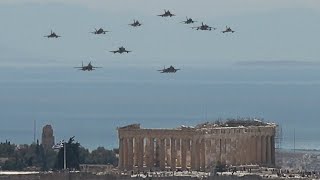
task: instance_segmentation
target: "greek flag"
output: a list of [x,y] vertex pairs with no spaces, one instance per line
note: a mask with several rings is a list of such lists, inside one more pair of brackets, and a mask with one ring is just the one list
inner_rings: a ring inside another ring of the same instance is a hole
[[62,140],[63,141],[59,141],[57,144],[53,145],[52,149],[60,149],[64,147],[64,141]]

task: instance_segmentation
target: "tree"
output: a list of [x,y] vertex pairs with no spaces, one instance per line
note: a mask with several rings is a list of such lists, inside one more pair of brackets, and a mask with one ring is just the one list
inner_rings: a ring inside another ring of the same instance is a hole
[[92,151],[90,155],[90,157],[88,163],[91,164],[110,164],[117,165],[117,161],[116,154],[115,155],[114,151],[105,149],[104,147],[98,147],[97,149]]
[[[80,165],[79,151],[80,145],[78,142],[74,143],[74,137],[73,137],[69,139],[68,143],[64,143],[65,146],[66,144],[66,164],[68,169],[74,169],[79,170],[80,168],[79,163]],[[64,168],[64,148],[60,148],[55,164],[55,169],[56,169],[60,170]]]
[[14,154],[15,149],[15,145],[10,143],[11,142],[7,141],[3,143],[1,141],[0,146],[0,157],[12,157]]

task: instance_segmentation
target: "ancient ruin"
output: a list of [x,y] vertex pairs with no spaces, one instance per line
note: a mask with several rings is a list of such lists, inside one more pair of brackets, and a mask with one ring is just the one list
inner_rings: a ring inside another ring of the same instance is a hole
[[257,120],[229,120],[223,123],[220,122],[200,124],[195,127],[182,126],[175,129],[142,129],[139,124],[134,124],[118,128],[119,140],[119,169],[124,170],[151,170],[155,171],[168,169],[173,170],[179,169],[183,170],[210,171],[217,163],[231,165],[239,165],[254,164],[268,166],[275,166],[275,137],[276,125],[273,123],[267,123]]

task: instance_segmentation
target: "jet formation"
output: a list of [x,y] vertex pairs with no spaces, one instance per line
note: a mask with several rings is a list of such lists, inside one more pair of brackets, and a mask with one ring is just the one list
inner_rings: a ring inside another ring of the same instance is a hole
[[195,22],[198,22],[196,21],[195,21],[191,18],[186,17],[186,21],[185,21],[180,22],[186,24],[191,24]]
[[229,32],[234,33],[236,31],[233,31],[230,27],[226,26],[226,30],[222,31],[222,33],[228,33]]
[[91,71],[96,69],[97,68],[103,68],[101,67],[96,67],[92,66],[91,62],[89,62],[87,66],[84,66],[82,61],[82,66],[80,67],[75,67],[73,68],[78,68],[79,70],[86,71]]
[[179,70],[181,69],[176,69],[172,66],[168,67],[170,68],[165,68],[165,67],[162,69],[157,71],[160,71],[160,73],[175,73]]
[[215,30],[216,28],[208,26],[206,23],[205,25],[202,21],[201,26],[193,27],[191,28],[198,30],[207,30],[211,31],[212,29]]
[[101,28],[100,27],[97,31],[96,27],[94,32],[92,32],[90,33],[97,34],[107,34],[105,33],[110,31],[106,31]]
[[[200,26],[190,27],[193,29],[199,30],[206,31],[216,30],[216,28],[207,25],[202,22]],[[75,67],[73,68],[78,68],[79,70],[86,71],[91,71],[96,69],[97,68],[103,68],[101,67],[96,67],[92,66],[91,61],[85,66],[84,66],[82,61],[82,67]],[[170,68],[164,68],[160,70],[157,70],[163,73],[176,73],[176,72],[181,69],[176,69],[172,66],[168,67]],[[127,50],[122,46],[117,49],[118,50],[111,51],[109,52],[115,53],[113,54],[120,53],[119,54],[132,52],[128,50]],[[95,27],[95,31],[91,32],[90,33],[98,35],[99,34],[105,34],[111,31],[107,31],[101,28],[97,29]],[[164,10],[164,13],[156,16],[167,17],[168,17],[177,16],[168,10]],[[196,22],[191,18],[186,17],[186,20],[182,21],[181,22],[181,23],[186,24],[192,24]],[[43,37],[52,38],[56,38],[61,37],[51,30],[51,31],[50,35],[47,35]],[[131,26],[134,27],[138,27],[142,25],[139,21],[134,19],[132,24],[127,24]],[[233,33],[236,32],[229,27],[227,25],[225,30],[221,31],[223,33]]]
[[50,35],[45,36],[43,37],[51,38],[55,38],[62,37],[56,34],[56,33],[51,30],[51,31]]
[[137,20],[133,20],[134,22],[128,25],[135,27],[141,26],[142,24]]
[[117,53],[121,54],[126,52],[127,53],[132,52],[127,50],[122,46],[117,49],[119,50],[109,51],[111,52],[115,53],[113,54]]
[[164,10],[164,14],[159,15],[157,16],[166,17],[171,17],[176,15],[174,14],[173,14],[168,10]]

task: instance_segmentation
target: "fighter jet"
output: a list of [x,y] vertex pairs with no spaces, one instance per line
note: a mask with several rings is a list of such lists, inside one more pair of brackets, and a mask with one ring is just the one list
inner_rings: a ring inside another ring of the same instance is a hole
[[171,17],[176,15],[174,14],[173,14],[168,10],[164,10],[164,14],[159,15],[157,16],[166,17],[170,16]]
[[101,28],[100,27],[97,31],[96,27],[94,32],[90,32],[90,33],[97,34],[107,34],[105,33],[110,31],[105,31]]
[[191,24],[195,22],[198,22],[196,21],[195,21],[191,18],[186,17],[186,21],[185,21],[180,22],[186,24]]
[[226,30],[222,31],[222,33],[228,33],[229,32],[234,33],[236,31],[233,31],[230,27],[226,26]]
[[207,30],[211,31],[212,29],[215,30],[216,28],[208,26],[209,25],[205,24],[202,22],[201,26],[196,27],[192,27],[193,29],[200,30]]
[[137,20],[133,20],[134,22],[128,25],[135,27],[143,25]]
[[91,62],[88,62],[90,63],[86,66],[83,66],[83,62],[82,61],[82,66],[80,67],[73,67],[75,68],[79,68],[79,70],[86,71],[91,71],[96,69],[94,68],[103,68],[101,67],[96,67],[92,66]]
[[127,50],[122,46],[120,47],[118,48],[120,49],[113,51],[109,51],[112,52],[115,54],[116,53],[120,53],[121,54],[125,52],[127,53],[132,52]]
[[179,70],[181,69],[176,69],[172,66],[168,67],[170,68],[165,68],[165,67],[161,70],[157,70],[161,72],[159,73],[175,73]]
[[51,34],[43,37],[51,38],[55,38],[62,37],[56,34],[56,33],[51,30]]

